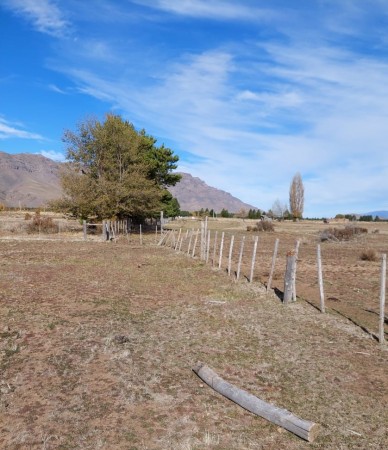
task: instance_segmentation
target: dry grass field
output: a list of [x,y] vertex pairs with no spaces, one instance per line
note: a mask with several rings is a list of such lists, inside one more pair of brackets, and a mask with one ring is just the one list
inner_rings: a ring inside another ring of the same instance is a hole
[[[317,243],[317,224],[277,224],[275,233],[260,235],[255,283],[248,283],[243,276],[238,282],[221,270],[168,248],[155,246],[155,235],[145,236],[141,247],[136,235],[114,242],[100,242],[97,236],[84,241],[76,231],[49,236],[22,235],[0,228],[0,449],[175,449],[179,450],[312,449],[378,449],[388,448],[388,353],[373,338],[377,325],[379,262],[361,261],[358,252],[365,247],[387,252],[387,228],[375,234],[370,233],[353,243],[322,243],[326,296],[331,297],[328,314],[322,315],[316,308],[316,274],[313,245]],[[288,432],[244,410],[215,392],[201,381],[190,369],[199,361],[204,362],[226,380],[266,401],[289,410],[303,418],[321,424],[321,431],[315,442],[307,443]],[[283,254],[297,238],[301,239],[297,286],[299,298],[295,304],[283,305],[274,293],[266,294],[263,286],[269,269],[268,259],[276,235],[280,240],[279,258],[274,282],[281,290],[281,276],[284,271]],[[243,224],[217,223],[220,228],[250,240]],[[363,318],[349,320],[353,307],[374,318],[362,328],[354,323]],[[357,279],[359,292],[353,291],[352,279]]]

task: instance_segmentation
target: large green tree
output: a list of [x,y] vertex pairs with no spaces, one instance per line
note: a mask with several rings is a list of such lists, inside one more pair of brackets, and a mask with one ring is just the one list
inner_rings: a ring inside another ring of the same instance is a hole
[[107,114],[103,123],[96,119],[88,119],[80,123],[76,131],[65,130],[63,140],[67,146],[67,165],[61,176],[62,185],[65,196],[59,203],[75,216],[84,218],[94,216],[100,218],[115,217],[129,217],[143,218],[154,214],[165,206],[162,202],[166,200],[166,188],[176,184],[181,176],[172,172],[177,166],[178,156],[174,155],[172,150],[162,145],[157,147],[155,138],[146,134],[145,130],[137,131],[132,124],[117,115]]

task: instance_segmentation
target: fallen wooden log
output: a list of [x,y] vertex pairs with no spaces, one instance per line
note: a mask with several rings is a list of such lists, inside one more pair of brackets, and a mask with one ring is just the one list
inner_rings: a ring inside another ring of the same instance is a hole
[[239,405],[245,409],[275,424],[284,428],[311,443],[316,437],[319,430],[319,424],[301,419],[285,409],[279,408],[263,401],[251,394],[236,387],[225,381],[220,377],[211,369],[205,365],[198,363],[192,370],[207,384],[216,391]]

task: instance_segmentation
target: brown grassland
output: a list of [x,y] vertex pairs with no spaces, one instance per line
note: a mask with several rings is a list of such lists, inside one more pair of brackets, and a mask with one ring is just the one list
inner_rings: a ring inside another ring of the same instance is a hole
[[[276,224],[274,233],[260,233],[254,283],[247,283],[253,234],[245,232],[247,221],[209,221],[210,230],[227,230],[222,270],[212,267],[212,250],[208,263],[187,256],[184,243],[180,253],[168,247],[157,246],[154,232],[144,236],[142,246],[137,235],[121,237],[115,242],[102,242],[99,235],[89,237],[86,243],[77,228],[54,235],[21,235],[16,216],[12,226],[0,215],[0,449],[175,449],[179,450],[322,449],[388,449],[388,351],[377,343],[380,261],[364,261],[359,255],[366,249],[388,254],[388,224],[369,224],[370,232],[350,242],[323,242],[322,252],[327,314],[317,311],[318,293],[315,256],[318,233],[328,225],[309,222]],[[201,381],[190,369],[199,361],[205,363],[226,380],[264,400],[321,425],[320,433],[314,443],[307,443],[290,433],[248,412],[215,392]],[[284,306],[274,292],[265,292],[275,237],[281,239],[273,286],[281,291],[285,264],[285,253],[292,248],[296,238],[301,240],[297,279],[298,301]],[[236,235],[233,269],[237,260],[241,236],[246,235],[242,275],[238,281],[225,273],[229,238]],[[178,229],[198,227],[198,222],[186,221],[170,225]]]

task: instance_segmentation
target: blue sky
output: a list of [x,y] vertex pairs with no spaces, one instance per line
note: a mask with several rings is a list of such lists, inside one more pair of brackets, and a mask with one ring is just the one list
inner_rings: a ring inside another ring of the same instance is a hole
[[103,119],[106,112],[119,114],[173,149],[180,158],[179,168],[262,209],[269,209],[276,199],[287,204],[290,181],[296,172],[301,172],[305,187],[305,217],[333,216],[338,213],[363,212],[388,208],[388,0],[95,0],[91,2],[72,0],[0,0],[0,151],[11,153],[31,152],[62,160],[66,151],[61,140],[64,129],[75,129],[77,123],[91,115]]

